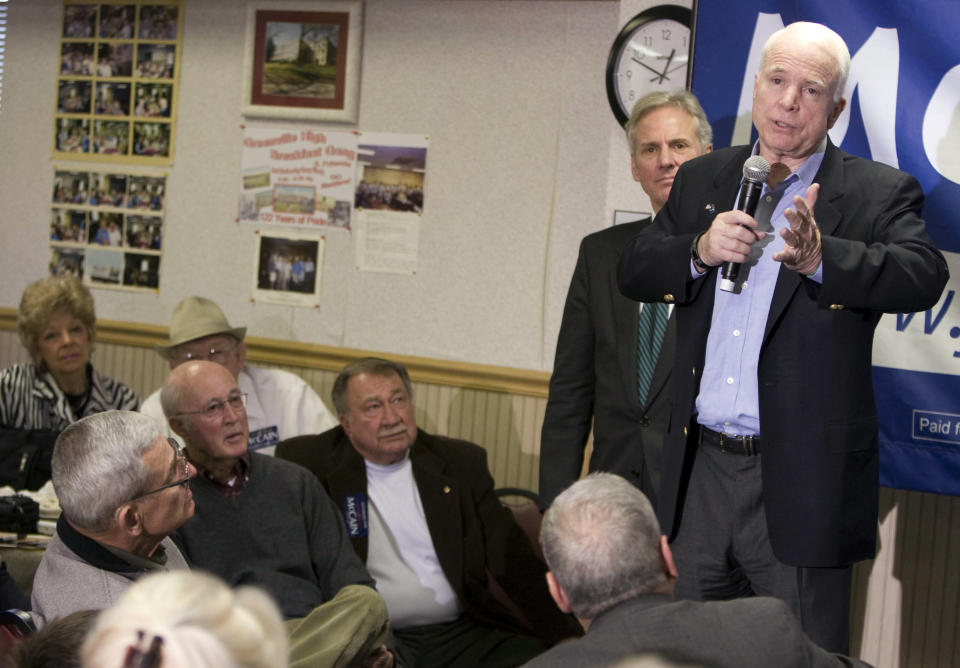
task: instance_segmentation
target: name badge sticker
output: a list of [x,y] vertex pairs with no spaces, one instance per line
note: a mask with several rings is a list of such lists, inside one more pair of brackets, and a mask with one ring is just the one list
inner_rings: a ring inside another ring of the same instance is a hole
[[258,450],[267,447],[276,445],[279,441],[279,434],[277,425],[273,425],[250,432],[249,437],[248,446],[250,450]]
[[365,537],[368,535],[369,525],[368,519],[366,495],[362,493],[345,495],[343,505],[346,528],[351,539]]

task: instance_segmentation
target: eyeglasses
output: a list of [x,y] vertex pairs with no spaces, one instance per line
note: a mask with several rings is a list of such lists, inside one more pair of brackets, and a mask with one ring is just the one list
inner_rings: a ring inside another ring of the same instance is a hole
[[234,351],[236,345],[228,345],[220,347],[213,347],[205,352],[201,352],[177,351],[174,355],[175,360],[180,364],[194,360],[206,360],[215,362],[219,364],[224,365],[227,360],[227,356]]
[[174,465],[175,475],[180,476],[173,480],[149,491],[134,497],[131,501],[138,500],[145,497],[162,491],[169,488],[183,485],[189,482],[190,477],[189,472],[189,463],[182,448],[177,442],[168,437],[168,442],[174,450],[175,456]]
[[194,411],[185,411],[177,413],[171,416],[198,414],[204,419],[212,422],[223,418],[225,406],[229,405],[234,412],[238,412],[245,409],[247,401],[247,393],[237,393],[231,395],[225,400],[215,399],[202,409]]

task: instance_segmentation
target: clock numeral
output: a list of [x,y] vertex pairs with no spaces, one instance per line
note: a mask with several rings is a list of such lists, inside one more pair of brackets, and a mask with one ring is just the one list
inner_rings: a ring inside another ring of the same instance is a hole
[[661,40],[668,41],[672,39],[672,30],[668,28],[663,28],[661,31]]
[[648,47],[652,47],[653,45],[653,40],[652,36],[648,35],[643,35],[642,37],[643,45]]

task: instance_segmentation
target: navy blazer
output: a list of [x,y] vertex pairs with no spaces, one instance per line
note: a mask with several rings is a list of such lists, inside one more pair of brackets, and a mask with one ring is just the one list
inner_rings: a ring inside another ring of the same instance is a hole
[[[872,383],[871,360],[874,329],[882,313],[924,310],[936,304],[949,276],[945,260],[929,239],[921,214],[924,198],[917,180],[902,171],[845,153],[829,142],[815,181],[822,186],[813,212],[822,236],[822,285],[781,266],[765,327],[758,368],[763,499],[772,547],[779,561],[795,566],[838,567],[871,557],[875,554],[878,495],[877,422]],[[717,211],[730,210],[739,187],[742,165],[752,150],[747,146],[724,149],[689,161],[680,167],[670,197],[652,225],[631,241],[621,256],[617,277],[622,293],[635,299],[675,302],[677,353],[672,396],[675,409],[665,447],[658,515],[669,536],[676,530],[686,477],[696,449],[695,399],[698,393],[714,302],[717,267],[695,280],[690,275],[690,247],[695,236],[709,227]]]

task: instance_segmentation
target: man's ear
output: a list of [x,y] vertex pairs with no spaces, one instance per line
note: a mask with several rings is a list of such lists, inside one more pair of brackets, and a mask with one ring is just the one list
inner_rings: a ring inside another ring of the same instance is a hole
[[572,608],[565,592],[555,578],[551,571],[546,571],[545,576],[549,592],[559,609],[563,612],[568,614],[572,612]]
[[660,540],[661,561],[665,572],[670,580],[674,580],[678,577],[678,573],[671,550],[668,543],[667,537],[663,535]]
[[840,100],[835,104],[828,117],[828,121],[827,125],[828,129],[832,128],[839,116],[846,106],[846,98],[840,98]]
[[119,510],[117,514],[117,521],[118,525],[124,533],[135,536],[140,535],[143,530],[143,526],[136,504],[132,503],[125,503]]
[[185,440],[186,428],[185,421],[182,416],[172,416],[168,418],[168,423],[172,431]]

